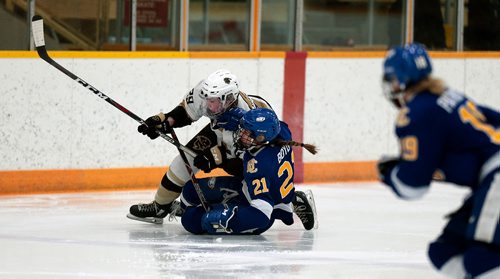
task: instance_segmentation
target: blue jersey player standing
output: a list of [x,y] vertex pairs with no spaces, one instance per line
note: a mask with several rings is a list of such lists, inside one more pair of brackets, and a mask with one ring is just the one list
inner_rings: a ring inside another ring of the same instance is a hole
[[430,58],[421,44],[410,44],[403,47],[397,47],[390,50],[384,62],[384,91],[388,97],[399,109],[399,114],[396,124],[396,133],[400,141],[401,154],[399,158],[379,160],[378,167],[381,180],[391,188],[401,199],[414,199],[422,196],[428,191],[431,180],[441,180],[470,188],[471,192],[459,209],[448,216],[449,220],[438,239],[429,245],[428,254],[433,265],[442,272],[455,278],[500,278],[500,228],[499,224],[500,204],[500,113],[477,104],[459,92],[444,86],[442,81],[431,76],[432,68]]
[[196,234],[261,234],[272,226],[275,220],[280,220],[287,225],[293,224],[293,211],[297,214],[307,231],[318,225],[312,192],[295,191],[294,184],[294,166],[292,146],[301,146],[316,154],[315,146],[292,141],[290,131],[285,123],[279,121],[276,115],[272,110],[264,108],[258,108],[246,112],[241,118],[239,128],[235,133],[234,141],[237,149],[244,151],[243,158],[243,179],[236,177],[215,177],[199,180],[204,195],[210,205],[209,211],[205,212],[191,182],[185,185],[181,194],[182,206],[185,210],[182,216],[182,224],[187,231]]

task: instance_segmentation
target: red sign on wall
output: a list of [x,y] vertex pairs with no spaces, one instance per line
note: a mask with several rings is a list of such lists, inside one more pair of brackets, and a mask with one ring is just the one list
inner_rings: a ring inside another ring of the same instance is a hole
[[[168,23],[168,4],[169,0],[137,0],[137,26],[142,27],[167,27]],[[125,6],[124,25],[130,25],[130,0],[125,0]]]

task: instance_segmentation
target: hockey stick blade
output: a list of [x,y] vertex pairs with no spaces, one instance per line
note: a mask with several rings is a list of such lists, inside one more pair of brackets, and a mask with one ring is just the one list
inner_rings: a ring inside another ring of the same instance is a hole
[[[121,105],[105,94],[88,83],[65,68],[52,59],[48,54],[45,47],[43,18],[38,15],[32,17],[32,31],[36,49],[39,56],[45,61],[71,78],[100,98],[104,100],[141,124],[145,124],[144,120]],[[194,158],[197,156],[196,152],[178,142],[164,133],[157,131],[160,137],[161,137]]]

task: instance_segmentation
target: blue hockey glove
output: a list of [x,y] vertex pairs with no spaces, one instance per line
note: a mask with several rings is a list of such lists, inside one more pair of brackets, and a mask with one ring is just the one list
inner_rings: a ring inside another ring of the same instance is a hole
[[230,205],[218,204],[214,206],[213,205],[212,209],[204,214],[201,221],[202,229],[209,234],[228,234],[232,233],[232,229],[230,227],[230,222],[235,215],[238,209],[238,206]]
[[400,162],[400,158],[398,157],[393,157],[383,156],[377,163],[377,168],[380,181],[384,181],[386,177],[395,166]]
[[236,131],[238,128],[239,122],[242,117],[245,113],[245,111],[239,107],[235,107],[230,109],[218,116],[216,124],[214,127],[217,128],[222,128],[229,131]]

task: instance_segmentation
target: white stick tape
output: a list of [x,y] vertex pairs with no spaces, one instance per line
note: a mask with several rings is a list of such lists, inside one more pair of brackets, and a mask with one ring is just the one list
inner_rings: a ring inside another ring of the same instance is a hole
[[32,29],[34,41],[36,47],[44,46],[45,45],[44,36],[43,23],[43,19],[41,19],[32,22]]

